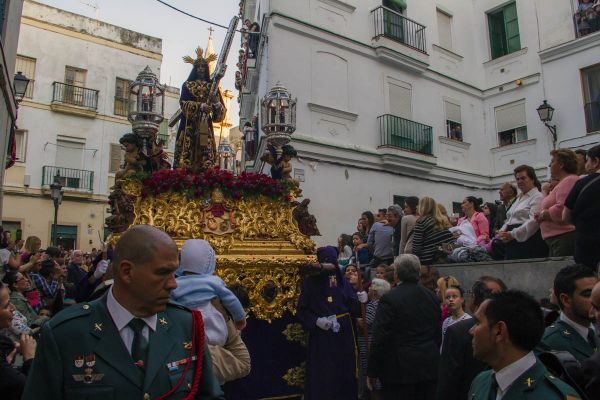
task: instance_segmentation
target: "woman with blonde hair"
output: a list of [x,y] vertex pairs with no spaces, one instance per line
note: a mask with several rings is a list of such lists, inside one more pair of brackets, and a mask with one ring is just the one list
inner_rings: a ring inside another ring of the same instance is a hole
[[419,217],[415,225],[413,232],[413,245],[412,250],[413,254],[420,258],[421,264],[428,265],[432,264],[435,260],[438,246],[444,243],[452,241],[452,233],[447,229],[451,226],[448,218],[443,216],[435,200],[429,197],[422,197],[419,202]]

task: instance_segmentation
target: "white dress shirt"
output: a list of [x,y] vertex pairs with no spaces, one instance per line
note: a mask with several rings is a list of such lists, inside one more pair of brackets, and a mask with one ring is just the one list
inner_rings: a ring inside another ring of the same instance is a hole
[[493,374],[498,384],[498,387],[496,396],[496,400],[500,400],[507,392],[515,380],[536,364],[537,360],[533,352],[529,352],[522,358],[505,367],[501,370]]
[[[136,317],[121,305],[115,298],[113,294],[113,287],[111,286],[107,296],[107,305],[108,311],[115,324],[120,336],[128,351],[131,355],[131,349],[134,337],[134,332],[128,325],[130,321]],[[141,318],[146,324],[142,330],[142,334],[149,342],[149,329],[156,330],[157,320],[157,316],[156,314],[149,317]]]
[[591,323],[587,327],[579,324],[573,321],[567,317],[564,313],[565,312],[561,312],[559,318],[559,319],[567,324],[573,328],[577,333],[581,335],[583,339],[587,342],[588,340],[588,334],[590,329],[594,330],[593,328],[593,324]]
[[517,198],[512,206],[507,212],[507,218],[502,228],[503,231],[506,231],[509,225],[521,225],[510,232],[512,237],[519,242],[524,242],[534,235],[539,229],[539,223],[535,220],[534,215],[540,212],[542,204],[543,196],[538,189],[534,187],[524,194],[522,194]]

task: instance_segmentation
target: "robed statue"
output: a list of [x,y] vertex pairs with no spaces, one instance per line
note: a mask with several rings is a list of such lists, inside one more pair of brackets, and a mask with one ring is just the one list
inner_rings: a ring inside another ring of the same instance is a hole
[[[196,60],[188,56],[184,57],[184,61],[193,65],[193,69],[182,87],[180,101],[180,105],[182,114],[177,135],[174,159],[174,168],[184,168],[196,173],[204,171],[218,164],[216,149],[216,144],[213,131],[213,123],[221,122],[225,118],[226,110],[222,98],[218,90],[211,90],[214,86],[209,73],[209,63],[216,60],[214,53],[203,58],[203,51],[199,46],[196,50]],[[213,77],[213,79],[220,79],[220,77]]]

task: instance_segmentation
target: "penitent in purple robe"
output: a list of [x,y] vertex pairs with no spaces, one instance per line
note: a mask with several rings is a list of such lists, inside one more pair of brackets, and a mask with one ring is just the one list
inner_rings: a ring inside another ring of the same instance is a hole
[[[303,326],[309,333],[308,352],[306,364],[305,387],[305,400],[349,400],[357,398],[357,353],[352,321],[357,315],[359,305],[356,294],[347,281],[341,275],[338,267],[334,275],[322,275],[307,277],[303,283],[297,309],[297,315]],[[340,328],[339,333],[334,333],[331,329],[324,331],[316,325],[317,318],[337,315]]]

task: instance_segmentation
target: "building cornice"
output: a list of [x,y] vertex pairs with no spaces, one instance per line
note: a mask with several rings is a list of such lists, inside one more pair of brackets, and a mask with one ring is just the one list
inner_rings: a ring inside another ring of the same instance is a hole
[[[470,170],[462,170],[439,165],[436,157],[411,152],[398,149],[385,148],[373,149],[358,145],[341,144],[297,133],[293,135],[293,144],[299,155],[297,158],[332,164],[414,178],[424,181],[449,184],[472,189],[487,190],[496,190],[501,183],[512,179],[512,175],[503,173],[494,175],[479,174]],[[534,166],[542,176],[546,166]],[[260,164],[256,163],[250,169],[257,170]]]
[[596,48],[600,47],[600,31],[592,34],[584,36],[556,46],[543,50],[538,53],[542,64],[554,61],[562,58],[567,57],[592,48]]
[[97,44],[104,46],[138,55],[159,61],[162,61],[162,54],[145,50],[115,42],[107,39],[94,36],[86,33],[78,32],[59,26],[53,24],[28,17],[22,15],[21,20],[22,24],[56,33],[66,36]]
[[[130,123],[126,117],[113,116],[102,114],[96,114],[94,119],[110,122],[126,125],[130,125]],[[24,99],[20,104],[21,107],[26,107],[43,110],[54,112],[51,105],[46,104],[38,102],[28,99]]]

